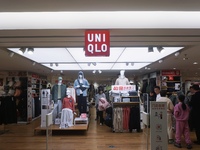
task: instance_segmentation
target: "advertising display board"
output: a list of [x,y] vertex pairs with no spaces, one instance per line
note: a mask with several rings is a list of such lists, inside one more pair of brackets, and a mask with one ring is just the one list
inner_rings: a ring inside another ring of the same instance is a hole
[[150,125],[151,133],[150,131],[151,150],[167,150],[168,148],[167,127],[167,103],[165,102],[150,102]]
[[50,108],[51,103],[50,94],[50,89],[42,89],[41,92],[41,127],[46,127],[46,115],[51,112],[51,106]]

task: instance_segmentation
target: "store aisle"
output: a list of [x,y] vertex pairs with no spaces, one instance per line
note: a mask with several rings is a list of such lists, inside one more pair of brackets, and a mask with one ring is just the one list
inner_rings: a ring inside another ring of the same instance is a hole
[[[56,150],[108,150],[112,149],[117,150],[130,150],[134,149],[139,150],[146,150],[146,136],[143,132],[137,133],[138,132],[132,133],[113,133],[111,128],[104,125],[100,126],[95,120],[95,109],[92,105],[91,111],[91,115],[89,127],[88,131],[75,131],[55,132],[54,135],[49,138],[50,141],[49,148]],[[4,134],[0,135],[0,150],[46,150],[46,145],[45,141],[46,141],[45,133],[41,133],[34,136],[34,128],[41,124],[39,119],[27,125],[23,124],[5,126],[8,131]],[[177,148],[170,144],[168,149],[172,150],[176,150]],[[193,150],[199,150],[200,146],[198,145],[193,145]],[[194,131],[191,136],[194,141]]]

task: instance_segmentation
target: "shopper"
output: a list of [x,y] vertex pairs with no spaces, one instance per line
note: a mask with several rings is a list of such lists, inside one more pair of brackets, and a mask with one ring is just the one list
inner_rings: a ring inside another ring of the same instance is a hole
[[197,140],[193,142],[196,144],[200,145],[200,122],[198,118],[199,118],[200,110],[200,96],[199,85],[195,84],[193,85],[192,86],[194,93],[191,98],[191,102],[190,100],[189,104],[191,108],[191,116],[192,124],[195,130]]
[[98,111],[100,119],[100,125],[103,125],[104,122],[103,113],[105,111],[110,107],[111,107],[111,106],[106,99],[106,98],[101,97],[99,100],[98,109],[100,111]]
[[156,101],[161,97],[160,92],[160,87],[159,86],[155,86],[154,89],[155,94],[156,92]]
[[156,96],[157,96],[155,92],[152,90],[151,92],[150,90],[149,97],[149,101],[156,101]]
[[188,122],[190,110],[190,108],[184,103],[185,97],[184,95],[179,95],[178,98],[178,102],[179,100],[178,104],[175,105],[174,110],[174,114],[176,121],[176,128],[175,141],[174,146],[178,147],[179,148],[183,147],[181,145],[181,136],[183,135],[185,139],[185,141],[187,145],[187,149],[191,149],[192,148],[191,143],[189,127]]
[[[96,112],[96,116],[95,120],[98,120],[99,116],[99,112],[98,107],[100,97],[101,98],[106,98],[106,95],[104,93],[103,87],[101,86],[98,87],[98,92],[95,96],[95,102]],[[101,112],[100,111],[100,113],[101,113]]]
[[166,92],[165,90],[161,90],[160,92],[160,96],[162,96],[157,100],[155,101],[160,102],[167,102],[167,127],[168,139],[168,143],[171,144],[172,144],[174,140],[173,139],[173,135],[172,120],[172,114],[174,110],[174,106],[172,102],[169,98],[166,97]]
[[[190,104],[192,95],[194,94],[194,91],[191,85],[189,89],[189,90],[186,95],[185,102],[188,106],[189,104],[190,110],[193,108],[190,106]],[[191,111],[190,112],[188,121],[189,125],[190,131],[193,131],[192,117],[191,113],[193,112]]]

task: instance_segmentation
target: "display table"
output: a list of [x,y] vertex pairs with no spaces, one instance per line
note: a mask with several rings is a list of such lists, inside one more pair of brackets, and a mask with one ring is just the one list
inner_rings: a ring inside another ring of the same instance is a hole
[[[74,121],[74,125],[70,127],[66,128],[60,128],[60,125],[55,125],[55,124],[50,126],[50,129],[53,131],[71,130],[71,131],[75,130],[74,131],[80,130],[78,131],[84,131],[88,130],[89,124],[89,119],[87,118],[83,119],[78,117],[79,118],[75,118]],[[46,127],[44,127],[38,126],[40,127],[36,127],[34,130],[34,131],[35,136],[37,132],[40,131],[46,131]]]

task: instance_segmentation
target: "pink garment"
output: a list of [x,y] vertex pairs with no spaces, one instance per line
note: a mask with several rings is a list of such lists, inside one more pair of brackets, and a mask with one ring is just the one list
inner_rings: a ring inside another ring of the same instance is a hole
[[72,110],[73,111],[75,111],[74,100],[72,96],[68,97],[65,97],[63,100],[62,108],[65,109],[63,108],[68,108]]
[[190,108],[186,105],[186,110],[183,110],[182,108],[182,104],[180,101],[174,108],[174,114],[176,121],[176,136],[175,134],[176,141],[177,143],[181,143],[181,136],[183,135],[185,139],[185,141],[187,144],[191,144],[190,134],[188,122]]
[[177,120],[181,121],[185,121],[188,120],[189,116],[189,114],[190,110],[188,106],[186,104],[186,108],[185,112],[182,108],[182,104],[180,101],[174,108],[174,115],[176,119]]
[[103,97],[99,99],[99,102],[98,107],[99,111],[101,111],[106,110],[109,106],[110,108],[110,105],[105,98],[104,99]]

